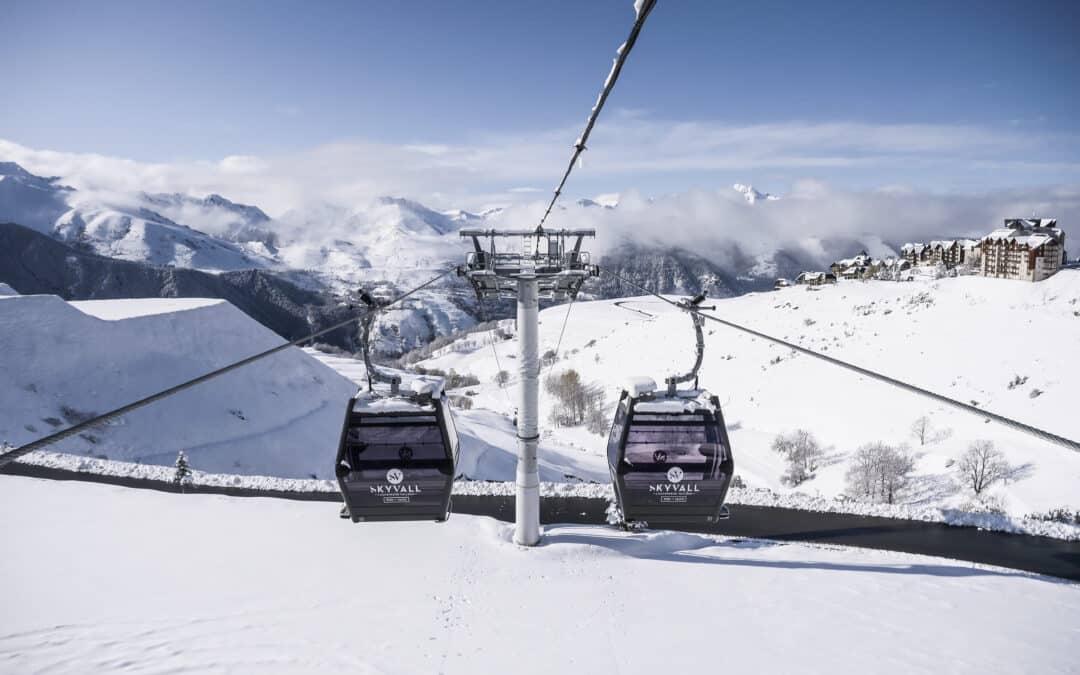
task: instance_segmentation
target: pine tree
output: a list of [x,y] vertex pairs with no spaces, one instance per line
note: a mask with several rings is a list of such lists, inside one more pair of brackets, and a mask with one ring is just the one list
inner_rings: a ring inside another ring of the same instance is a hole
[[180,487],[182,492],[186,492],[185,488],[191,485],[193,480],[193,474],[184,452],[180,450],[175,463],[176,469],[173,480],[174,484]]

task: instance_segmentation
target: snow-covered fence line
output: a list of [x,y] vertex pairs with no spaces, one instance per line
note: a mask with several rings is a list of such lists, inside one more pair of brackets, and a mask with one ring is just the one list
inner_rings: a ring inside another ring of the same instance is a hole
[[[728,492],[727,503],[738,505],[943,523],[948,525],[1017,534],[1040,536],[1080,542],[1080,525],[1029,518],[1019,518],[993,513],[977,513],[926,506],[872,503],[848,499],[833,499],[796,492],[781,494],[762,488],[732,488]],[[81,474],[116,478],[118,484],[146,483],[157,489],[178,491],[173,482],[174,467],[140,464],[36,450],[4,469],[8,472],[35,475],[32,471],[19,471],[20,465],[62,472],[75,479]],[[200,487],[223,494],[276,496],[333,501],[339,500],[339,489],[336,481],[209,473],[194,470],[189,490],[198,492]],[[614,491],[610,483],[567,483],[541,482],[540,496],[614,500]],[[517,492],[513,481],[479,481],[457,480],[452,494],[463,496],[513,496]]]
[[[151,484],[157,489],[179,491],[173,480],[176,471],[175,467],[126,462],[45,451],[34,451],[20,458],[19,462],[8,465],[4,471],[9,473],[35,475],[32,471],[20,470],[21,467],[34,467],[69,474],[75,479],[80,474],[121,479],[116,484],[129,484],[133,482],[143,482]],[[273,493],[306,494],[310,495],[323,494],[330,500],[337,500],[339,492],[336,482],[327,480],[284,478],[280,477],[209,473],[192,469],[188,489],[197,492],[199,488],[212,488],[225,493],[243,494],[257,492]]]

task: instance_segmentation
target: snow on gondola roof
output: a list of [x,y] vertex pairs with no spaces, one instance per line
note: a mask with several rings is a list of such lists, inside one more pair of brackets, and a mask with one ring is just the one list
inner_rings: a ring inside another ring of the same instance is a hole
[[[354,410],[362,410],[366,412],[409,412],[434,411],[435,401],[443,397],[444,378],[417,375],[401,385],[401,396],[391,396],[389,386],[382,385],[374,392],[362,388],[357,392]],[[409,398],[415,394],[417,398]]]
[[630,396],[636,398],[649,393],[655,392],[657,388],[656,382],[653,378],[646,376],[633,376],[626,379],[625,388]]
[[657,385],[653,378],[645,376],[635,376],[627,379],[625,389],[629,396],[637,401],[634,406],[635,412],[674,414],[702,410],[716,411],[711,399],[711,394],[705,390],[698,389],[677,391],[676,397],[668,397],[665,392],[657,393]]

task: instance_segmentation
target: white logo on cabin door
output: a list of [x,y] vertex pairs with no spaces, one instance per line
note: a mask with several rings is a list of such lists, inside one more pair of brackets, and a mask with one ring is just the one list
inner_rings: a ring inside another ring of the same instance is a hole
[[390,483],[394,485],[400,484],[404,478],[403,471],[397,468],[393,468],[388,471],[386,475],[386,480]]
[[667,473],[667,477],[670,483],[679,483],[683,479],[684,475],[684,471],[680,467],[676,466],[669,469]]

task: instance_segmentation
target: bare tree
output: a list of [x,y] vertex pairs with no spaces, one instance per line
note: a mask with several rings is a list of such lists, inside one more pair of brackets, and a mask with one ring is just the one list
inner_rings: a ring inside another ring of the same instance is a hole
[[775,437],[772,446],[773,450],[785,456],[788,463],[788,469],[781,479],[785,484],[796,486],[813,477],[824,453],[815,437],[809,431],[799,429],[787,434],[781,434]]
[[598,406],[587,413],[585,422],[587,430],[591,433],[601,435],[606,435],[609,431],[612,424],[612,419],[602,408]]
[[930,440],[932,435],[932,429],[931,422],[928,416],[924,415],[916,419],[911,426],[911,435],[919,442],[920,446],[925,446],[928,440]]
[[914,459],[904,447],[896,447],[880,442],[876,442],[861,446],[854,455],[846,477],[848,493],[854,497],[886,502],[893,505],[910,483],[911,474],[914,470]]
[[556,398],[556,405],[552,408],[550,420],[558,426],[576,426],[585,422],[590,412],[602,406],[604,397],[602,389],[585,384],[576,370],[570,369],[557,374],[551,374],[545,380],[545,390]]
[[910,477],[915,467],[915,459],[902,447],[887,446],[887,451],[884,456],[879,472],[880,498],[889,504],[893,504],[910,482]]
[[1009,475],[1011,468],[1002,453],[994,447],[993,442],[988,440],[977,440],[969,445],[968,449],[956,464],[957,470],[963,482],[977,495],[995,482],[1004,478]]

